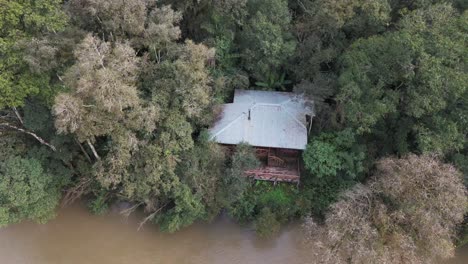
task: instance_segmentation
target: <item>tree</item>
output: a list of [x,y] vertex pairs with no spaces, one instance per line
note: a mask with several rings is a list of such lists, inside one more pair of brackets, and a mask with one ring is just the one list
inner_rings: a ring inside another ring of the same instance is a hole
[[255,222],[255,229],[257,234],[261,237],[267,237],[271,236],[279,231],[280,227],[280,224],[276,218],[277,217],[268,207],[264,207],[261,211]]
[[309,144],[307,146],[303,154],[304,164],[311,174],[318,178],[329,177],[334,177],[338,176],[350,179],[354,179],[361,175],[364,171],[364,167],[363,163],[365,156],[362,146],[359,146],[356,141],[356,134],[349,129],[348,129],[334,133],[323,133]]
[[114,47],[109,43],[103,42],[95,37],[88,35],[75,51],[77,62],[66,73],[65,80],[68,86],[72,89],[71,93],[62,93],[57,96],[53,111],[56,118],[56,127],[59,133],[75,133],[80,141],[90,140],[94,141],[94,137],[110,134],[116,127],[118,123],[128,123],[128,111],[137,108],[140,102],[136,86],[138,67],[138,60],[133,49],[124,43],[116,43]]
[[247,1],[248,16],[243,26],[243,30],[239,32],[239,47],[243,65],[252,75],[256,79],[262,81],[265,74],[272,72],[277,72],[279,69],[293,53],[295,48],[295,43],[290,32],[291,15],[287,6],[287,1],[283,0],[261,0],[257,1]]
[[157,60],[161,60],[161,56],[166,52],[169,46],[173,46],[175,40],[179,39],[181,35],[181,31],[178,25],[182,18],[182,14],[173,10],[170,6],[156,4],[156,0],[117,1],[113,0],[72,0],[67,3],[67,11],[72,14],[72,22],[82,28],[103,37],[103,39],[111,42],[128,40],[135,49],[148,49]]
[[177,175],[180,175],[181,181],[187,184],[193,191],[196,196],[200,198],[205,208],[206,218],[209,219],[217,215],[221,209],[223,205],[221,202],[223,196],[221,182],[222,178],[224,174],[226,157],[222,147],[213,142],[208,141],[207,133],[203,131],[194,147],[188,153],[184,153],[182,160],[177,169]]
[[371,133],[383,142],[390,144],[394,151],[401,153],[412,150],[420,152],[436,152],[445,153],[462,148],[466,133],[467,123],[462,116],[466,116],[466,101],[468,74],[463,70],[466,53],[464,37],[467,29],[462,26],[464,17],[459,15],[451,6],[443,4],[416,10],[404,17],[398,25],[398,31],[356,41],[342,57],[343,68],[339,81],[340,90],[338,98],[344,106],[346,119],[349,125],[361,133]]
[[0,162],[0,226],[4,226],[8,224],[17,223],[23,220],[28,219],[43,223],[51,218],[55,215],[54,210],[58,204],[60,197],[60,185],[58,180],[53,176],[45,171],[38,160],[30,158],[22,158],[16,155]]
[[402,159],[386,158],[378,162],[376,171],[373,178],[364,185],[358,185],[344,194],[343,198],[331,207],[331,211],[327,214],[324,227],[319,227],[309,218],[305,225],[313,244],[319,252],[319,259],[324,263],[366,263],[370,260],[382,263],[388,262],[397,263],[435,263],[441,258],[447,258],[453,256],[455,248],[452,241],[454,237],[456,225],[461,223],[466,212],[467,192],[463,185],[461,173],[450,165],[441,163],[438,159],[430,156],[422,156],[410,155]]
[[173,62],[175,82],[176,88],[174,90],[176,96],[185,115],[190,118],[200,118],[206,109],[210,104],[211,87],[209,85],[211,79],[207,70],[206,65],[207,61],[214,57],[214,50],[207,47],[201,44],[196,44],[191,41],[187,41],[180,51],[178,59]]
[[303,93],[314,100],[316,112],[313,129],[316,133],[324,129],[343,129],[342,107],[336,100],[338,88],[339,57],[355,39],[368,37],[386,30],[390,17],[390,8],[387,0],[370,1],[366,0],[340,0],[332,1],[307,0],[298,2],[292,7],[296,16],[294,22],[293,33],[298,42],[296,50],[288,66],[292,74],[292,78],[296,83],[294,90],[299,93]]
[[107,39],[115,40],[128,34],[135,36],[140,34],[144,31],[145,21],[148,12],[147,5],[154,5],[151,0],[120,1],[110,0],[72,0],[67,3],[67,10],[74,16],[71,16],[73,22],[86,30],[92,32],[105,34]]
[[332,176],[336,176],[337,172],[341,167],[341,163],[337,155],[335,147],[329,143],[314,140],[311,144],[308,144],[306,150],[304,151],[303,158],[305,166],[311,173],[317,177]]
[[43,0],[37,1],[19,0],[17,1],[2,1],[0,8],[0,52],[2,55],[0,58],[0,109],[7,107],[15,107],[22,106],[26,97],[30,95],[35,95],[46,89],[49,85],[49,76],[38,74],[29,70],[26,62],[23,58],[23,49],[19,44],[30,41],[36,36],[40,36],[49,32],[54,32],[62,30],[66,24],[67,19],[64,13],[61,9],[61,0]]
[[296,50],[295,58],[291,66],[297,76],[298,80],[305,79],[312,82],[325,72],[329,74],[336,70],[336,59],[353,40],[362,37],[366,37],[375,34],[384,30],[389,18],[390,8],[387,0],[379,0],[375,1],[363,0],[343,0],[327,1],[307,0],[305,1],[300,1],[297,7],[298,18],[296,20],[294,31],[295,35],[298,40],[298,46]]
[[161,230],[169,232],[174,232],[193,223],[198,219],[202,218],[205,213],[203,205],[199,197],[194,196],[191,190],[187,185],[182,184],[176,187],[172,193],[172,198],[175,205],[159,217],[155,217],[155,222],[161,225]]
[[[185,171],[176,171],[190,156],[190,152],[195,145],[191,135],[201,126],[210,121],[211,89],[207,63],[214,55],[214,50],[188,40],[178,43],[180,35],[179,22],[182,15],[167,6],[157,7],[150,1],[139,1],[129,4],[118,1],[70,1],[69,11],[86,14],[93,18],[88,20],[78,17],[75,23],[94,31],[100,36],[88,34],[74,52],[77,62],[65,73],[64,80],[70,90],[57,96],[53,110],[57,130],[61,133],[74,135],[82,142],[86,142],[94,156],[92,173],[94,183],[91,192],[97,196],[91,207],[98,210],[113,199],[124,199],[135,203],[134,209],[142,205],[148,214],[141,224],[151,220],[159,224],[162,230],[173,232],[201,218],[207,218],[205,205],[215,207],[210,191],[193,182],[195,176]],[[133,4],[145,10],[138,19],[132,20],[131,8]],[[90,6],[82,5],[81,2],[89,2]]]
[[224,206],[228,208],[230,214],[235,216],[239,214],[238,206],[234,205],[235,202],[242,200],[243,197],[249,185],[249,180],[244,176],[245,171],[251,169],[255,168],[259,166],[259,162],[255,155],[253,148],[247,144],[240,144],[236,146],[236,151],[231,158],[229,167],[226,171],[226,175],[223,176],[222,181],[224,192]]

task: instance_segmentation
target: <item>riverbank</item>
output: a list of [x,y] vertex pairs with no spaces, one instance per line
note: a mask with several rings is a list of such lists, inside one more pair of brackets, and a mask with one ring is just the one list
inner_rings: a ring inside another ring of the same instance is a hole
[[138,224],[141,219],[137,214],[125,218],[114,212],[104,216],[89,215],[87,209],[77,204],[59,211],[57,218],[44,225],[27,222],[0,229],[0,263],[67,264],[97,263],[102,264],[137,263],[141,264],[168,263],[189,264],[228,263],[268,263],[272,264],[289,263],[303,263],[308,259],[302,254],[306,251],[300,246],[298,225],[292,225],[285,228],[277,237],[269,239],[260,239],[253,230],[241,227],[224,217],[218,218],[212,223],[199,223],[173,234],[161,233],[156,226],[149,224],[137,232]]
[[[240,226],[226,217],[221,217],[210,223],[198,223],[173,234],[161,233],[156,226],[149,224],[137,231],[141,216],[137,214],[124,218],[115,211],[103,216],[91,215],[83,206],[76,204],[58,212],[58,217],[44,225],[26,222],[0,229],[0,263],[30,264],[88,264],[125,264],[129,263],[150,264],[160,263],[165,264],[209,264],[213,263],[236,264],[264,263],[273,264],[282,264],[287,263],[297,264],[310,263],[311,259],[310,252],[301,244],[300,237],[301,231],[298,223],[292,224],[282,229],[278,236],[267,239],[260,239],[252,229]],[[468,263],[468,248],[465,247],[456,260],[449,264]]]

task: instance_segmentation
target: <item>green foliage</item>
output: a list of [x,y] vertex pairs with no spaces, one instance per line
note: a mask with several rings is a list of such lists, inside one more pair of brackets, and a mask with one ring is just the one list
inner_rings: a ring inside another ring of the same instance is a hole
[[[258,167],[260,164],[258,160],[255,155],[254,149],[247,144],[239,144],[236,148],[236,152],[232,155],[229,168],[227,168],[226,173],[222,178],[222,182],[224,191],[224,201],[226,207],[233,209],[231,205],[235,202],[242,199],[246,191],[249,186],[249,180],[244,175],[244,171]],[[238,213],[234,213],[230,209],[230,213],[234,215]]]
[[268,182],[261,182],[262,187],[257,183],[253,188],[255,189],[254,192],[257,197],[256,205],[257,207],[257,211],[259,211],[259,208],[269,208],[275,214],[276,218],[279,222],[284,223],[289,220],[293,218],[297,215],[299,210],[303,210],[297,200],[300,199],[301,192],[296,186],[289,184],[281,184],[273,185]]
[[193,223],[196,220],[202,217],[204,213],[204,207],[199,198],[195,197],[190,190],[187,185],[180,185],[182,186],[177,186],[171,197],[173,200],[174,206],[166,212],[160,217],[155,218],[157,223],[160,224],[161,230],[168,232],[174,232]]
[[288,206],[293,202],[291,198],[287,195],[283,189],[279,188],[276,188],[268,192],[264,192],[259,198],[259,204],[265,206],[267,205],[275,209]]
[[232,175],[239,176],[246,170],[258,167],[260,164],[256,157],[255,153],[255,149],[246,143],[241,143],[236,146],[235,152],[231,159],[231,168],[230,172]]
[[[91,204],[92,210],[99,211],[106,207],[106,200],[116,197],[143,204],[151,219],[160,224],[162,230],[173,232],[201,218],[208,218],[220,210],[217,195],[218,176],[222,173],[208,166],[213,161],[224,162],[211,152],[203,156],[210,148],[206,142],[195,146],[192,135],[199,132],[199,127],[207,125],[211,118],[210,111],[212,89],[210,85],[211,79],[207,64],[214,55],[214,51],[202,44],[196,44],[189,40],[179,42],[181,32],[178,26],[182,16],[167,6],[155,6],[153,1],[134,1],[130,3],[115,1],[88,2],[79,0],[68,2],[67,11],[78,15],[73,18],[73,24],[100,35],[89,34],[74,48],[75,62],[67,71],[63,79],[70,89],[56,97],[53,112],[55,116],[55,126],[61,134],[70,134],[81,142],[85,142],[83,152],[92,158],[92,177],[99,186],[95,199]],[[209,179],[204,173],[213,173]],[[193,166],[194,170],[184,169]]]
[[468,244],[468,225],[465,221],[461,228],[461,229],[458,235],[457,243],[457,247],[462,247],[467,244]]
[[341,193],[346,190],[353,186],[357,182],[342,179],[338,177],[328,177],[319,179],[313,178],[308,179],[304,184],[304,188],[302,191],[301,196],[303,204],[301,210],[303,210],[302,215],[306,215],[309,213],[319,217],[323,217],[333,203],[337,202],[340,197]]
[[303,158],[305,167],[315,176],[320,178],[328,176],[336,176],[338,170],[341,169],[341,163],[338,157],[337,151],[335,147],[330,143],[324,142],[317,140],[313,140],[312,144],[308,144],[306,149],[303,154]]
[[322,217],[332,203],[336,202],[341,192],[353,185],[355,181],[362,178],[366,170],[365,157],[365,148],[357,142],[356,134],[350,129],[346,129],[342,131],[331,133],[322,133],[311,142],[303,153],[304,165],[311,177],[301,176],[305,179],[303,194],[303,200],[307,201],[301,207],[308,208],[315,215]]
[[260,89],[275,90],[286,90],[286,85],[293,83],[289,80],[286,80],[285,73],[284,73],[279,76],[274,73],[266,73],[266,77],[261,79],[263,81],[259,81],[254,84],[260,88]]
[[334,133],[323,133],[309,144],[303,154],[304,164],[311,174],[318,178],[333,177],[339,175],[346,178],[354,179],[360,176],[365,170],[363,162],[365,158],[365,153],[362,146],[359,146],[354,133],[350,128],[342,131]]
[[252,220],[258,233],[263,235],[268,236],[277,232],[280,225],[298,216],[302,213],[309,213],[310,207],[307,207],[302,201],[302,190],[298,190],[296,186],[286,183],[273,185],[271,182],[257,181],[246,189],[242,198],[234,202],[229,211],[230,215],[241,223],[246,223]]
[[256,215],[255,211],[256,207],[256,202],[255,197],[244,195],[242,198],[235,201],[230,205],[229,210],[228,212],[230,217],[234,218],[237,221],[242,224],[248,223],[250,221],[254,220]]
[[[464,17],[459,15],[450,5],[435,5],[425,9],[419,9],[410,13],[399,22],[397,31],[382,35],[356,41],[342,57],[343,70],[340,76],[340,93],[338,97],[345,107],[347,122],[360,133],[377,133],[379,123],[387,139],[396,138],[403,139],[407,146],[399,149],[407,149],[423,152],[438,152],[443,153],[461,148],[465,139],[467,125],[463,116],[466,116],[466,86],[468,75],[464,70],[464,62],[458,58],[466,58],[465,40],[466,28],[463,24]],[[407,128],[396,130],[407,134],[396,136],[390,124],[404,124]],[[415,142],[409,142],[413,137]]]
[[[306,93],[315,96],[318,94],[335,95],[335,90],[334,83],[336,80],[335,74],[337,71],[337,60],[341,53],[350,45],[353,40],[369,36],[384,30],[389,18],[389,5],[387,0],[367,1],[353,0],[349,1],[343,0],[324,1],[318,0],[301,1],[297,8],[297,17],[294,29],[295,34],[299,40],[293,61],[290,67],[294,72],[298,80],[306,80],[311,83],[318,83],[319,81],[328,79],[328,83],[320,82],[319,86],[307,86]],[[319,96],[319,102],[325,98],[323,96]]]
[[[466,144],[468,105],[466,62],[466,14],[463,1],[427,0],[410,1],[396,0],[304,0],[298,1],[276,0],[142,0],[126,1],[104,0],[33,0],[0,1],[0,124],[12,124],[56,146],[55,152],[42,145],[31,135],[0,126],[1,174],[8,172],[2,184],[13,184],[23,192],[0,192],[1,224],[17,222],[23,219],[45,220],[51,216],[61,188],[66,187],[69,194],[77,190],[95,195],[89,206],[94,213],[105,213],[109,201],[122,200],[143,205],[148,217],[166,231],[173,232],[198,220],[211,220],[224,208],[241,223],[253,221],[259,234],[266,235],[276,232],[281,224],[290,219],[310,214],[322,216],[341,193],[356,182],[364,179],[373,159],[379,156],[412,152],[438,152],[462,170],[466,169]],[[221,147],[208,141],[205,129],[211,126],[217,112],[215,105],[229,102],[234,89],[249,89],[294,90],[313,99],[316,114],[312,128],[313,137],[303,155],[305,168],[299,189],[294,185],[252,181],[243,176],[244,170],[260,166],[252,149],[241,143],[232,157],[227,158]],[[21,209],[10,208],[16,195],[21,195]],[[32,182],[37,190],[33,196],[26,193]],[[43,197],[47,203],[39,205],[34,196]]]
[[468,9],[468,2],[464,0],[456,0],[452,1],[454,2],[453,6],[457,8],[461,11],[459,12],[463,12]]
[[225,74],[231,74],[236,72],[236,66],[238,62],[240,55],[234,53],[233,48],[234,45],[232,36],[219,36],[214,41],[214,45],[216,52],[215,56],[216,60],[216,70],[221,72]]
[[295,48],[295,42],[290,32],[291,15],[287,6],[287,1],[283,0],[260,0],[256,1],[247,1],[247,9],[249,14],[243,25],[243,29],[239,34],[239,38],[240,42],[239,47],[242,59],[243,66],[252,73],[253,77],[258,80],[262,80],[264,74],[277,71],[293,53]]
[[255,229],[257,234],[261,237],[268,237],[278,232],[280,228],[280,222],[277,221],[276,216],[269,208],[266,207],[261,210],[255,221]]
[[88,208],[90,212],[96,215],[102,215],[106,213],[109,209],[109,205],[106,197],[107,195],[105,191],[101,189],[101,191],[98,195],[88,202]]
[[60,181],[50,174],[45,172],[39,161],[31,158],[22,158],[17,156],[12,157],[0,162],[0,226],[18,222],[27,219],[42,223],[52,218],[55,214],[54,210],[58,204],[60,197]]
[[453,163],[462,173],[464,177],[464,180],[465,186],[468,186],[468,155],[460,153],[455,153],[451,158],[451,159]]
[[27,63],[24,59],[24,50],[19,43],[31,41],[35,37],[41,37],[48,32],[59,31],[63,29],[67,21],[65,14],[61,8],[62,0],[40,0],[36,1],[22,0],[17,1],[2,1],[0,8],[0,52],[2,55],[0,58],[0,108],[22,106],[26,97],[30,95],[38,94],[43,90],[47,90],[49,85],[50,77],[45,74],[38,74],[29,70]]
[[225,168],[225,156],[222,148],[213,142],[209,142],[208,140],[206,131],[202,132],[196,145],[187,153],[183,156],[182,160],[177,169],[177,174],[180,175],[181,181],[187,184],[193,191],[195,196],[200,198],[202,203],[204,206],[206,214],[205,218],[209,219],[217,215],[223,206],[222,201],[224,193],[222,193],[221,178],[223,177]]

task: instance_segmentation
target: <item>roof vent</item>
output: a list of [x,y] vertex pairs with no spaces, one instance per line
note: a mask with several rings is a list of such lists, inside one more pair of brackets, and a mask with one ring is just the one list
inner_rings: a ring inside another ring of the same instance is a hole
[[248,112],[248,120],[251,120],[251,109],[249,109]]

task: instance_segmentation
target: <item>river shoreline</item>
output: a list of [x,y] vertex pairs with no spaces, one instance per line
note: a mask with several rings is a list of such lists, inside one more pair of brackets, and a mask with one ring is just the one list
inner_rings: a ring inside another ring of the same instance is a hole
[[[234,264],[266,263],[271,264],[296,264],[311,263],[313,256],[301,242],[301,232],[299,223],[288,224],[277,236],[267,239],[259,238],[251,228],[238,225],[225,216],[220,216],[210,223],[198,223],[173,234],[161,233],[156,226],[149,224],[145,225],[141,230],[137,230],[142,217],[139,213],[134,214],[127,218],[123,217],[114,210],[103,216],[91,215],[81,204],[75,204],[69,207],[59,210],[56,218],[43,225],[27,222],[0,229],[0,263],[31,264],[81,264],[86,263],[95,264],[124,264],[128,263],[151,264],[159,263],[164,264],[209,264],[213,263]],[[457,258],[449,264],[468,263],[468,248],[464,247]]]

